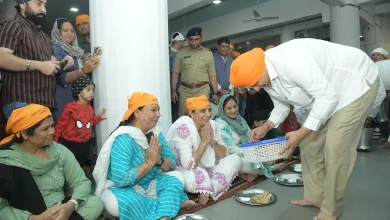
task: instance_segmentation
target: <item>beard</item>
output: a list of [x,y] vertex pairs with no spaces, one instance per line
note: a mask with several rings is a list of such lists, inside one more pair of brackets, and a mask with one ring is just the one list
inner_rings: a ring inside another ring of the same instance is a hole
[[43,13],[35,14],[28,5],[27,3],[26,5],[26,9],[25,14],[26,18],[30,20],[37,25],[41,25],[45,17],[45,14]]

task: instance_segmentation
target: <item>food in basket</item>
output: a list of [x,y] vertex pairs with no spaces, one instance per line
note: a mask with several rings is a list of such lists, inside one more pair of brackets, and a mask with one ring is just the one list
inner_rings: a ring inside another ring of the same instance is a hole
[[269,202],[271,198],[271,194],[268,192],[265,192],[261,193],[255,196],[251,197],[251,202],[257,204],[265,204],[269,203]]

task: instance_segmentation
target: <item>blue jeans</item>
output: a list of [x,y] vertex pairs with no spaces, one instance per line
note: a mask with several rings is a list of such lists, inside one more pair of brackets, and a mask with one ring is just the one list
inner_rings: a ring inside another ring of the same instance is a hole
[[24,107],[28,105],[27,103],[23,102],[14,102],[7,104],[2,107],[2,112],[4,116],[6,119],[7,120],[8,120],[12,112],[16,109]]

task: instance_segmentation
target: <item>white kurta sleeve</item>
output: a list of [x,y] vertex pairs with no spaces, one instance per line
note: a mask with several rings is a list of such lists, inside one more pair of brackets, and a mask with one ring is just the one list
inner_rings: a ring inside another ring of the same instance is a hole
[[386,93],[385,88],[383,82],[383,81],[380,77],[379,79],[380,81],[378,93],[375,99],[371,109],[368,116],[372,118],[376,117],[377,113],[378,114],[380,107],[381,104],[386,96]]
[[294,58],[288,61],[287,62],[289,66],[287,66],[288,70],[286,77],[291,82],[305,91],[314,98],[313,106],[308,117],[303,126],[311,130],[315,131],[319,129],[319,127],[329,119],[332,113],[338,102],[338,96],[334,88],[330,84],[313,58],[309,54],[305,53],[300,53]]

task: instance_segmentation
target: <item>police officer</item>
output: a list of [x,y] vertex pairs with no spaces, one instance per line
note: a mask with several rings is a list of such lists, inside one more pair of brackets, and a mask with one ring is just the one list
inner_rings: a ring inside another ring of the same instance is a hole
[[[210,50],[201,46],[202,38],[201,34],[202,30],[200,27],[196,27],[189,30],[186,36],[188,40],[189,46],[183,48],[177,53],[172,72],[171,97],[173,103],[179,102],[179,117],[188,114],[185,103],[187,98],[196,97],[203,95],[209,96],[211,87],[213,94],[211,98],[214,103],[218,104],[219,99],[216,74],[213,55]],[[177,88],[177,83],[179,78],[179,74],[181,74],[181,81],[179,91],[180,96],[179,97],[176,90]]]

